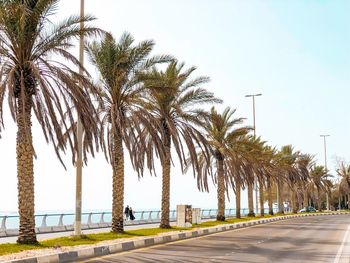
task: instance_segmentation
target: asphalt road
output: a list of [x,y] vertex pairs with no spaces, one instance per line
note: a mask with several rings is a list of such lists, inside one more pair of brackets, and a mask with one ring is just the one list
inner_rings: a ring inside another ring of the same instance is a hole
[[156,262],[275,262],[330,262],[334,263],[349,262],[350,256],[350,215],[338,215],[336,216],[321,216],[291,219],[247,228],[229,231],[192,239],[185,240],[157,246],[102,257],[93,259],[85,262],[128,262],[136,263],[141,262],[145,263]]

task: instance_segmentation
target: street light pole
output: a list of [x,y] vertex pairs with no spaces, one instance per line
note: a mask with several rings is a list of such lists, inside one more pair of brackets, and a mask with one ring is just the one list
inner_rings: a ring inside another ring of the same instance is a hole
[[[256,128],[255,111],[255,97],[263,95],[259,93],[260,94],[251,94],[244,96],[247,97],[252,97],[253,105],[253,123],[254,135],[254,139],[256,136]],[[256,207],[255,205],[256,214],[258,214],[258,209],[259,211],[258,204],[258,183],[255,177],[255,199]]]
[[[79,236],[81,235],[81,224],[82,202],[82,137],[83,133],[82,122],[78,113],[77,124],[77,150],[76,173],[76,199],[75,214],[74,231],[74,235]],[[79,68],[79,74],[81,75],[83,74],[84,54],[84,38],[82,30],[80,35],[79,52],[79,60],[81,65]],[[80,0],[80,27],[81,31],[84,27],[84,21],[83,23],[84,15],[84,0]]]
[[[331,135],[320,135],[320,137],[323,137],[324,145],[324,156],[325,164],[326,178],[326,180],[328,176],[327,161],[327,152],[326,141],[326,137],[328,137]],[[329,200],[328,191],[328,187],[327,185],[326,194],[326,206],[328,212],[329,210]]]

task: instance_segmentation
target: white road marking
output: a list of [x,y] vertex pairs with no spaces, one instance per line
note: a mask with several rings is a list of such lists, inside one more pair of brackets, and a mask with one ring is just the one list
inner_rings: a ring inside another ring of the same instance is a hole
[[350,225],[349,225],[345,234],[341,245],[338,250],[337,254],[334,260],[334,263],[339,263],[342,256],[342,254],[344,247],[345,244],[348,240],[348,238],[350,230]]

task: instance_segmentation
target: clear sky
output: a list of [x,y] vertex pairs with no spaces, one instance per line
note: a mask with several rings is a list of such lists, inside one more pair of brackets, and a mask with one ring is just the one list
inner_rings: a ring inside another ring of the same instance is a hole
[[[208,75],[213,80],[205,87],[225,100],[221,108],[228,106],[237,109],[237,117],[247,117],[247,124],[252,124],[252,101],[243,95],[254,93],[263,93],[256,101],[257,133],[272,145],[292,144],[296,149],[306,153],[315,154],[320,164],[323,164],[323,142],[319,134],[331,134],[327,141],[329,166],[334,174],[335,155],[350,160],[349,138],[350,126],[348,117],[350,93],[350,1],[346,0],[181,0],[174,1],[153,0],[86,0],[86,12],[97,17],[95,25],[113,33],[117,39],[124,31],[129,31],[137,40],[152,39],[156,42],[155,52],[172,54],[189,66],[194,65],[198,67],[197,75]],[[75,169],[71,165],[66,172],[58,162],[51,147],[44,143],[38,124],[34,123],[34,141],[38,158],[35,163],[36,210],[74,210]],[[16,127],[9,117],[0,142],[1,177],[0,192],[0,211],[15,211],[17,207],[17,189],[15,143]],[[84,168],[83,209],[109,209],[111,205],[111,169],[100,154]],[[160,207],[161,179],[147,176],[139,181],[128,163],[126,169],[125,202],[136,209]],[[171,208],[182,202],[205,208],[216,208],[216,189],[212,186],[209,193],[198,193],[192,174],[182,175],[177,166],[172,169],[171,196]],[[61,0],[58,16],[52,20],[61,19],[70,14],[79,14],[79,0]],[[245,193],[242,207],[246,206]],[[232,201],[227,207],[235,207]],[[71,161],[67,155],[67,165]],[[92,68],[91,74],[97,74]]]

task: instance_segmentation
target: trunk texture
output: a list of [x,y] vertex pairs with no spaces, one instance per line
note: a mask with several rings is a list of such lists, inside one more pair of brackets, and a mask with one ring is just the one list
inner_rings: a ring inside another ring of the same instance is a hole
[[282,196],[282,186],[281,182],[277,181],[277,191],[278,195],[277,193],[278,199],[278,213],[284,214],[284,208]]
[[297,213],[298,212],[297,199],[297,192],[294,186],[291,190],[292,190],[291,193],[292,207],[292,211],[293,213]]
[[239,180],[235,180],[236,190],[236,218],[241,218],[241,185]]
[[248,207],[249,213],[248,211],[248,216],[253,217],[255,217],[254,209],[253,192],[253,183],[249,183],[247,187],[248,197]]
[[163,125],[164,128],[163,132],[164,136],[165,158],[162,162],[162,192],[161,215],[161,219],[160,228],[170,228],[169,216],[170,212],[170,181],[171,159],[171,138],[169,130],[165,122]]
[[224,170],[223,157],[221,153],[220,152],[216,152],[216,158],[218,166],[217,175],[218,184],[217,191],[218,207],[217,220],[220,221],[225,221],[225,187]]
[[264,208],[264,186],[262,182],[259,182],[259,195],[260,211],[260,216],[264,216],[265,213]]
[[321,198],[320,189],[317,189],[317,202],[318,210],[321,211],[322,211]]
[[123,211],[124,203],[124,159],[122,137],[118,131],[114,136],[113,162],[112,164],[113,168],[113,178],[112,215],[112,231],[118,233],[122,233],[124,230],[124,215]]
[[17,101],[18,103],[17,128],[18,128],[16,145],[17,165],[18,189],[18,198],[19,220],[19,234],[17,242],[21,244],[33,244],[37,243],[35,230],[34,187],[34,162],[33,164],[34,151],[32,143],[31,118],[32,101],[31,96],[28,95],[23,101],[20,97]]
[[303,207],[307,208],[309,206],[308,201],[308,195],[306,187],[304,185],[303,193],[304,191],[303,200]]
[[269,214],[272,215],[274,214],[273,210],[273,206],[272,193],[271,181],[268,177],[267,181],[267,185],[268,199]]

